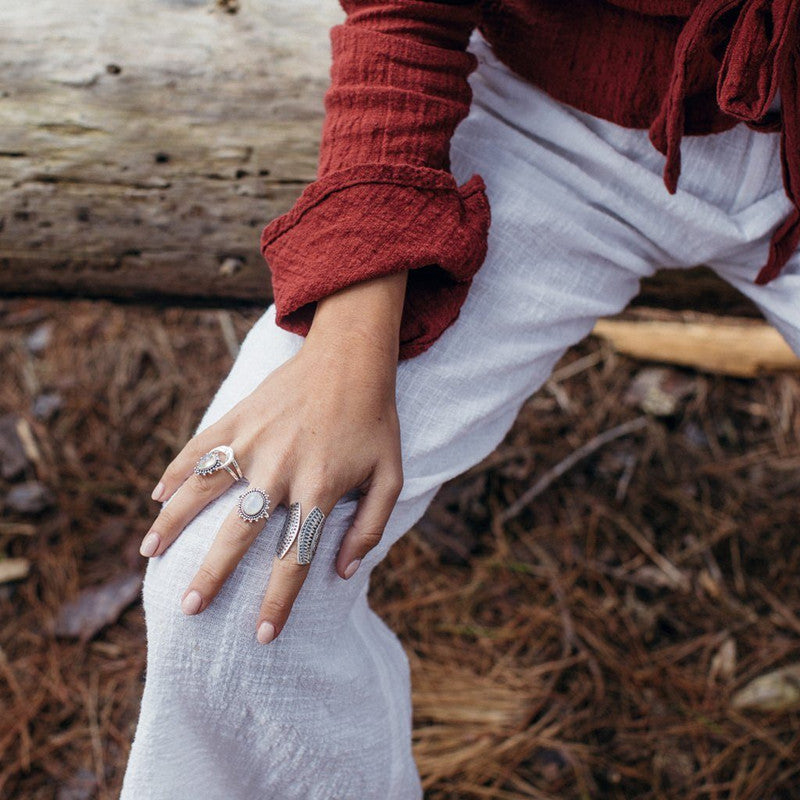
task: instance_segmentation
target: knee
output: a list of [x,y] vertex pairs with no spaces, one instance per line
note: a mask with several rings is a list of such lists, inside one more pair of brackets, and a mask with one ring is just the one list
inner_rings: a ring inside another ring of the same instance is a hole
[[355,512],[356,500],[342,500],[330,513],[312,563],[282,633],[269,645],[257,643],[256,632],[259,610],[268,585],[276,545],[287,509],[279,506],[209,606],[197,616],[185,616],[179,603],[236,498],[229,492],[214,501],[197,515],[165,553],[149,562],[142,591],[148,639],[148,679],[156,673],[170,674],[170,681],[194,686],[199,694],[207,693],[210,698],[237,697],[242,686],[252,680],[261,681],[274,664],[299,669],[334,645],[357,603],[366,603],[365,592],[369,569],[361,570],[347,582],[335,572],[335,561],[340,541]]

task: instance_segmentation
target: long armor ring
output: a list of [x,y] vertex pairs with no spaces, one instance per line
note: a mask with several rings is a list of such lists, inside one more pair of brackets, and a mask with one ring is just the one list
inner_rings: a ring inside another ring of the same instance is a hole
[[309,565],[316,551],[325,520],[325,515],[316,505],[312,509],[301,526],[301,506],[299,501],[291,504],[287,512],[283,529],[276,547],[276,556],[282,559],[287,553],[295,539],[298,538],[297,557],[297,564]]

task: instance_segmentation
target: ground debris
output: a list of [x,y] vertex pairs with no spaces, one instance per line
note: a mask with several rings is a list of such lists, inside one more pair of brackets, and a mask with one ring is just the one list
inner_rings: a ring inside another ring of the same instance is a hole
[[[413,745],[427,800],[584,800],[794,800],[800,780],[798,712],[747,713],[731,704],[733,692],[782,665],[800,664],[800,546],[797,499],[800,482],[800,375],[734,379],[677,369],[695,383],[670,416],[649,415],[633,429],[619,428],[637,414],[622,398],[644,366],[591,337],[570,350],[558,364],[552,383],[530,399],[496,451],[442,487],[422,520],[393,546],[372,573],[369,603],[401,640],[409,659],[414,706]],[[62,406],[45,424],[30,419],[41,451],[31,473],[50,488],[57,500],[55,512],[0,522],[1,554],[29,561],[27,578],[0,586],[0,709],[0,780],[0,796],[30,800],[52,800],[74,785],[79,800],[117,798],[143,689],[145,643],[137,543],[158,512],[149,494],[168,463],[185,444],[232,363],[216,311],[27,299],[2,301],[0,323],[0,408],[24,416],[42,392],[59,392]],[[101,608],[101,594],[89,602],[85,629],[73,622],[77,637],[52,635],[66,600],[106,587],[112,575],[131,582],[123,610]],[[41,320],[52,320],[57,335],[34,361],[19,342]],[[261,311],[229,312],[236,341],[242,341]],[[534,486],[536,495],[509,518],[503,513]],[[0,475],[0,499],[16,486]],[[33,362],[39,381],[22,378]],[[88,643],[80,635],[101,624]]]
[[98,782],[94,773],[85,768],[80,768],[61,786],[57,789],[56,800],[92,800],[96,795],[98,787]]
[[800,664],[793,664],[767,673],[756,678],[733,696],[731,703],[734,708],[764,711],[788,711],[800,708]]
[[21,558],[0,558],[0,584],[7,583],[25,578],[28,574],[30,570],[30,563],[27,559]]
[[691,375],[673,368],[659,367],[650,367],[639,370],[624,396],[624,402],[637,406],[642,410],[655,416],[670,416],[676,413],[684,399],[696,392],[697,380]]
[[60,393],[54,392],[37,394],[32,406],[32,413],[36,418],[46,422],[50,420],[63,406],[63,399]]
[[108,581],[101,585],[90,587],[82,591],[78,597],[62,606],[54,624],[54,632],[57,636],[89,640],[105,626],[116,621],[123,610],[138,598],[143,576],[138,572],[130,572],[122,575]]
[[5,499],[8,510],[25,515],[36,515],[55,505],[56,501],[55,496],[51,490],[39,481],[27,481],[10,489]]
[[26,420],[17,413],[8,413],[0,417],[0,475],[6,480],[16,479],[24,473],[30,464],[28,456],[21,433],[20,428],[28,424]]

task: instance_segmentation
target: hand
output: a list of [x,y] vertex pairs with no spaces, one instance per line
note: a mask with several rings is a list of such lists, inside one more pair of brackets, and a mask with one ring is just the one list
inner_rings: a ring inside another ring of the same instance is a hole
[[[362,494],[357,512],[342,541],[336,560],[336,572],[345,580],[352,576],[363,558],[378,542],[403,485],[399,424],[395,402],[399,313],[405,280],[394,276],[358,285],[331,296],[325,310],[321,300],[311,329],[300,351],[267,376],[257,388],[215,423],[190,440],[167,468],[154,493],[154,499],[173,498],[162,509],[142,543],[141,552],[148,557],[162,554],[202,508],[230,487],[232,478],[224,469],[202,477],[192,471],[197,460],[216,445],[229,442],[250,485],[265,489],[270,494],[271,508],[300,500],[303,520],[315,504],[327,516],[342,496],[356,487]],[[265,523],[242,520],[234,508],[222,525],[200,567],[182,596],[181,607],[186,614],[202,613],[213,600]],[[282,631],[310,566],[296,564],[296,540],[282,560],[275,557],[256,627],[258,641],[268,643]],[[358,307],[363,314],[365,297],[393,313],[375,316],[383,327],[356,325],[345,311]]]

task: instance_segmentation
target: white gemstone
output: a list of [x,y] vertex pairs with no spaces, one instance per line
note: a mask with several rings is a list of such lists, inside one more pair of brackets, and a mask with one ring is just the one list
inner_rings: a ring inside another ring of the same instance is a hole
[[215,464],[217,460],[217,456],[213,453],[209,453],[200,460],[199,467],[201,469],[207,469],[211,467]]
[[259,493],[254,491],[247,494],[242,501],[242,511],[249,516],[255,516],[261,512],[264,507],[265,503],[263,496]]

